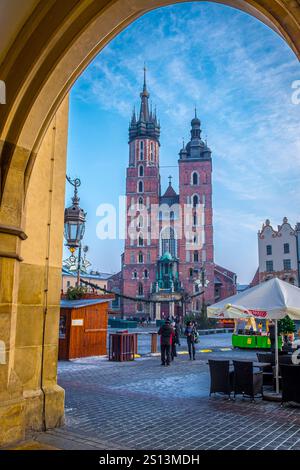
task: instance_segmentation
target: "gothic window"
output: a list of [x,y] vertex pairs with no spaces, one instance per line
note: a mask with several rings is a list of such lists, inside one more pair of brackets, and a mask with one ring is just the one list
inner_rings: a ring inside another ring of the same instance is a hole
[[146,268],[144,271],[144,278],[147,279],[149,278],[149,272]]
[[144,225],[143,216],[140,215],[138,219],[138,228],[143,228]]
[[199,253],[200,252],[196,251],[194,253],[194,262],[199,262]]
[[138,183],[138,191],[139,193],[143,193],[144,191],[143,183],[144,182],[140,181]]
[[194,195],[192,199],[193,207],[197,207],[197,206],[199,203],[199,199],[198,195]]
[[142,235],[140,235],[138,239],[138,246],[142,247],[143,245],[144,247],[144,241]]
[[137,279],[137,271],[135,271],[137,270],[133,271],[133,278],[136,279]]
[[143,208],[144,203],[143,198],[144,197],[139,197],[138,202],[139,210],[142,210]]
[[144,160],[144,142],[142,141],[140,141],[140,159],[141,161]]
[[143,263],[143,253],[140,251],[138,255],[138,261],[139,263]]
[[143,165],[140,165],[139,168],[139,177],[143,177],[144,175],[144,169]]
[[175,233],[174,229],[171,227],[166,227],[161,231],[160,238],[160,246],[161,256],[165,254],[164,253],[168,252],[173,256],[171,257],[176,257],[176,252],[177,250]]
[[151,142],[150,147],[150,161],[153,162],[154,160],[154,144],[155,143]]
[[197,172],[193,172],[192,175],[192,185],[198,185],[199,183],[199,176]]
[[196,226],[197,224],[197,215],[195,214],[193,214],[193,225]]
[[189,270],[189,276],[192,277],[193,277],[193,270],[191,267]]
[[144,291],[143,288],[143,284],[140,282],[138,285],[138,294],[139,296],[143,296]]

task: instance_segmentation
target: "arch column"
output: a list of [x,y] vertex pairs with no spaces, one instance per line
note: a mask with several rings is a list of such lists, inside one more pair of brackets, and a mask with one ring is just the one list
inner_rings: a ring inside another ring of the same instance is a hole
[[22,384],[14,369],[15,363],[16,322],[17,316],[17,303],[19,268],[20,261],[15,258],[16,254],[16,248],[19,244],[18,236],[8,232],[8,227],[5,225],[5,233],[2,232],[3,228],[1,225],[0,230],[0,244],[1,248],[0,259],[0,283],[1,287],[0,292],[0,340],[3,342],[5,351],[4,357],[1,357],[0,370],[0,446],[13,441],[23,439],[25,430],[24,421],[24,401]]
[[[67,132],[68,128],[68,99],[66,98],[54,117],[38,152],[25,199],[24,194],[24,178],[16,185],[17,178],[12,180],[13,185],[9,188],[15,204],[14,210],[7,208],[7,213],[11,218],[5,218],[6,205],[5,194],[3,200],[0,229],[0,341],[4,341],[6,352],[5,364],[0,364],[0,446],[24,439],[26,430],[43,430],[62,425],[64,418],[64,391],[57,384],[58,331],[60,308],[61,275],[63,236],[63,221],[65,190]],[[22,224],[24,231],[19,228]],[[14,223],[19,225],[7,225]]]

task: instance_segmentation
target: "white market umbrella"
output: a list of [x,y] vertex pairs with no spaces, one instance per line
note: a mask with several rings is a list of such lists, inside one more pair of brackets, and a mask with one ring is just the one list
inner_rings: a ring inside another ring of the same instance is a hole
[[271,320],[275,320],[275,356],[276,378],[276,392],[278,393],[279,389],[278,370],[278,328],[277,321],[287,316],[296,321],[300,319],[300,290],[299,288],[277,278],[273,278],[269,280],[233,296],[227,298],[219,302],[208,307],[207,314],[209,318],[224,319],[251,318]]

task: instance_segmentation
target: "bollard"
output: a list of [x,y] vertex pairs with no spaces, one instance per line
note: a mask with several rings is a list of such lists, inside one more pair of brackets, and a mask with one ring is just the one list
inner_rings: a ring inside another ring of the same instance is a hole
[[151,353],[156,353],[157,351],[157,337],[158,335],[155,331],[154,333],[150,333],[151,335]]
[[134,334],[134,354],[136,355],[138,352],[138,333],[134,333],[133,336]]

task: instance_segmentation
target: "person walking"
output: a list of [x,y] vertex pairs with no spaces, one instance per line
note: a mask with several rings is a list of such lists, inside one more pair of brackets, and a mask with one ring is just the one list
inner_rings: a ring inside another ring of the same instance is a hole
[[166,366],[164,365],[169,366],[171,361],[171,350],[173,339],[175,335],[174,331],[170,323],[170,319],[167,319],[164,324],[160,327],[158,333],[161,337],[161,365]]
[[179,344],[180,344],[179,339],[178,329],[176,328],[176,324],[174,320],[171,325],[173,329],[174,333],[174,335],[172,339],[171,352],[171,358],[173,362],[175,356],[176,358],[177,356],[176,345]]
[[198,335],[195,325],[190,320],[187,324],[185,331],[185,336],[187,337],[187,341],[188,349],[190,360],[195,360],[195,354],[196,352],[195,347],[195,343],[197,339]]

